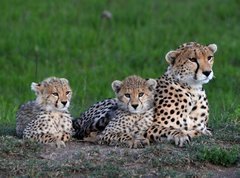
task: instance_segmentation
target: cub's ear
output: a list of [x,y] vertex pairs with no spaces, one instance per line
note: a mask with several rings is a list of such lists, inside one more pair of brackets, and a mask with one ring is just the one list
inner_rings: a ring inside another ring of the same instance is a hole
[[147,83],[149,87],[150,92],[151,91],[155,90],[157,85],[157,81],[153,79],[149,79],[148,78]]
[[122,82],[118,80],[116,80],[112,82],[112,88],[115,93],[119,93],[119,91],[120,91],[122,86]]
[[36,83],[32,82],[31,87],[31,88],[35,93],[37,95],[41,93],[42,91],[42,87],[40,83]]
[[217,45],[215,44],[209,44],[208,47],[214,54],[217,50]]
[[69,81],[65,78],[60,78],[61,81],[67,84],[69,84]]
[[171,65],[174,65],[176,59],[179,54],[179,52],[177,51],[170,51],[166,54],[165,58],[167,62]]

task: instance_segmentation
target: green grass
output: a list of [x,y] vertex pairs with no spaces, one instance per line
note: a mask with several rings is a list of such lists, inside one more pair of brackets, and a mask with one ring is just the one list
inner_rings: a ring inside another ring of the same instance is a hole
[[[20,104],[35,98],[34,94],[30,89],[31,82],[38,82],[50,76],[64,77],[69,80],[74,93],[70,110],[74,117],[78,116],[84,110],[97,101],[114,96],[111,86],[111,82],[116,79],[120,80],[131,74],[136,74],[148,78],[156,78],[161,76],[167,67],[164,57],[169,50],[174,49],[184,42],[195,41],[204,44],[215,43],[219,46],[215,59],[214,69],[215,79],[205,86],[210,106],[210,127],[214,129],[214,143],[217,147],[227,143],[230,147],[239,144],[240,102],[240,52],[239,48],[240,14],[239,8],[240,4],[239,0],[205,0],[197,1],[187,0],[183,1],[175,0],[170,1],[146,0],[111,1],[107,0],[50,0],[35,1],[27,0],[23,1],[17,0],[1,0],[0,5],[1,10],[0,23],[0,84],[0,135],[13,135],[15,126],[15,114]],[[32,148],[27,148],[23,145],[19,147],[18,142],[2,140],[10,145],[3,148],[11,150],[5,154],[5,150],[0,150],[0,154],[13,155],[20,157],[16,165],[7,159],[1,163],[1,168],[9,172],[12,166],[16,171],[12,175],[18,175],[22,172],[28,175],[38,176],[65,175],[64,168],[69,169],[69,165],[46,168],[40,167],[43,172],[37,173],[39,163],[32,154]],[[168,154],[160,159],[156,156],[162,152],[161,147],[150,148],[143,151],[149,151],[150,157],[144,157],[140,159],[147,161],[154,169],[155,173],[149,175],[167,176],[186,175],[183,170],[178,170],[187,158],[189,151],[193,150],[194,154],[189,160],[200,161],[196,155],[204,142],[200,141],[200,145],[190,148],[183,154],[178,150],[174,155]],[[118,176],[135,175],[144,175],[148,167],[140,169],[123,169],[116,166],[106,165],[96,165],[91,162],[87,161],[83,165],[71,163],[72,167],[69,173],[82,172],[95,176],[102,172],[104,176],[114,175]],[[101,19],[102,10],[109,10],[113,16],[112,20]],[[216,158],[211,154],[200,160],[204,163]],[[24,152],[22,157],[14,149],[30,149],[30,153]],[[119,158],[119,160],[106,159],[120,165],[126,160]],[[136,158],[131,155],[127,163],[131,163]],[[20,159],[27,159],[31,161],[23,164]],[[194,170],[186,173],[190,176],[195,174]],[[208,147],[203,153],[207,153],[213,147]],[[226,154],[221,152],[217,155]],[[172,166],[176,163],[176,167]]]
[[203,161],[208,161],[216,165],[229,166],[231,166],[237,163],[239,154],[238,154],[240,150],[234,147],[229,149],[219,147],[207,148],[205,147],[201,149],[198,155],[198,158]]
[[[164,2],[153,0],[148,1],[142,0],[116,1],[99,0],[83,1],[72,0],[68,1],[58,0],[33,2],[29,0],[23,2],[16,0],[2,0],[1,4],[0,31],[1,35],[0,42],[0,64],[1,68],[0,75],[1,86],[0,109],[0,122],[14,124],[16,111],[19,105],[34,98],[34,94],[30,89],[31,82],[38,82],[49,76],[65,77],[69,80],[74,93],[71,108],[71,112],[76,116],[96,101],[114,96],[110,86],[111,82],[116,79],[121,79],[132,74],[136,74],[146,77],[156,78],[162,75],[167,66],[164,57],[168,51],[187,41],[196,41],[203,44],[214,43],[218,44],[218,51],[216,55],[214,68],[216,79],[207,84],[206,88],[210,104],[210,123],[213,127],[219,123],[228,120],[230,115],[239,104],[240,96],[236,94],[240,91],[240,74],[239,70],[240,62],[239,40],[237,40],[240,28],[240,13],[238,9],[239,1],[216,0],[188,1],[181,2],[176,0],[169,2]],[[113,16],[112,20],[100,19],[101,14],[104,9],[111,11]]]

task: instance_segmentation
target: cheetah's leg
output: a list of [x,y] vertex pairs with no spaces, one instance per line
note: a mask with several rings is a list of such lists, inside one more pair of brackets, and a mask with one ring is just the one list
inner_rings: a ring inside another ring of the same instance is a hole
[[56,140],[55,144],[56,142],[56,147],[60,148],[61,146],[66,147],[65,142],[69,141],[71,137],[71,133],[63,132],[61,133],[54,134],[55,139],[56,137]]
[[31,135],[31,134],[24,136],[24,139],[29,139],[35,141],[39,143],[45,144],[58,147],[61,147],[61,145],[65,146],[64,142],[63,141],[59,141],[56,137],[55,135],[51,134],[39,133],[41,134],[36,133],[34,134]]
[[148,145],[150,144],[149,139],[142,137],[139,136],[134,138],[129,134],[123,133],[125,134],[117,133],[107,133],[101,136],[100,137],[100,142],[101,144],[105,143],[110,145],[125,146],[125,145],[130,148],[142,148],[146,145]]
[[145,146],[149,146],[150,144],[150,143],[149,139],[144,137],[143,134],[135,134],[137,135],[133,135],[133,148],[144,148]]
[[197,131],[199,132],[199,133],[203,135],[212,136],[212,134],[211,129],[207,127],[204,123],[198,124],[201,125],[196,128],[193,129]]
[[51,134],[47,133],[31,133],[27,135],[24,135],[24,138],[33,140],[43,144],[55,145],[58,148],[63,147],[61,146],[65,147],[65,143],[64,142],[69,140],[70,138],[70,133],[68,133],[64,132],[64,133]]
[[150,140],[151,141],[158,142],[164,140],[162,139],[172,140],[176,143],[174,144],[177,145],[181,147],[186,143],[190,143],[192,137],[196,136],[200,134],[199,132],[194,130],[191,132],[185,132],[181,130],[170,127],[165,127],[157,125],[152,125],[147,131],[144,136]]
[[100,135],[100,143],[102,144],[106,143],[104,144],[114,145],[118,145],[120,143],[125,143],[133,138],[131,136],[127,134],[115,133],[106,133],[102,135]]
[[189,142],[187,140],[187,144],[188,143],[190,143],[191,139],[195,137],[197,137],[203,135],[212,136],[212,134],[209,128],[205,127],[204,129],[198,130],[179,130],[183,133],[183,137],[181,136],[182,134],[178,135],[175,139],[174,137],[175,141],[176,146],[178,143],[181,148],[185,142],[184,137],[188,136],[187,137],[189,138]]

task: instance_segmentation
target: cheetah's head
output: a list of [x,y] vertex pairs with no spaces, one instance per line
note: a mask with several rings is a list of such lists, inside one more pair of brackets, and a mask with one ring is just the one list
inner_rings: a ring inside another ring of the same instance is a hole
[[209,82],[213,77],[213,72],[212,68],[214,61],[214,54],[217,50],[217,45],[215,44],[211,44],[207,46],[204,46],[194,42],[189,42],[191,43],[186,43],[180,46],[177,50],[171,51],[166,54],[166,59],[169,64],[168,71],[168,73],[172,75],[176,80],[177,78],[180,82],[185,83],[191,86],[201,86],[201,85]]
[[39,83],[34,83],[34,81],[31,85],[31,89],[36,92],[35,93],[37,97],[36,101],[40,106],[48,110],[48,111],[52,110],[56,110],[63,111],[67,110],[70,104],[72,93],[68,80],[63,78],[62,78],[51,77],[46,79]]
[[112,83],[112,87],[118,99],[119,107],[124,110],[128,111],[132,113],[143,113],[153,107],[154,97],[154,91],[157,84],[156,80],[152,79],[150,79],[146,80],[134,75],[134,76],[127,77],[125,80],[121,81],[117,80]]

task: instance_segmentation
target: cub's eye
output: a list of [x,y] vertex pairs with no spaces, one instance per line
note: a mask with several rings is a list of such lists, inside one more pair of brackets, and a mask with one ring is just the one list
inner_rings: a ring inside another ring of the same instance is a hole
[[130,94],[126,93],[128,94],[125,94],[125,97],[130,98]]
[[197,59],[195,58],[187,58],[192,62],[197,62]]
[[68,91],[67,90],[66,95],[70,94],[70,91]]
[[53,94],[51,95],[58,96],[58,93],[54,92],[55,93],[51,93]]
[[140,93],[139,92],[138,97],[142,97],[144,94],[145,93]]
[[208,61],[210,61],[213,57],[214,56],[208,56]]

